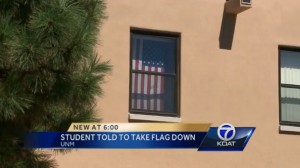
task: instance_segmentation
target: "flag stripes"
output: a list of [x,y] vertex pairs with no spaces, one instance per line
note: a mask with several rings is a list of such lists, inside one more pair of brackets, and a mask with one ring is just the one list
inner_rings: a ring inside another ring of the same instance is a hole
[[[159,58],[154,55],[150,55],[144,52],[143,51],[143,41],[140,39],[135,39],[134,42],[136,47],[135,47],[133,52],[132,67],[133,73],[132,71],[132,79],[131,88],[132,92],[131,101],[131,105],[132,109],[154,111],[164,111],[164,103],[163,99],[164,87],[164,76],[142,73],[147,72],[164,73],[164,64]],[[138,70],[140,72],[133,72]]]

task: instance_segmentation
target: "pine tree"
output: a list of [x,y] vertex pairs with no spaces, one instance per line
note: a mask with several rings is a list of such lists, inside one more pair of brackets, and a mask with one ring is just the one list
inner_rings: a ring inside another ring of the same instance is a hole
[[66,131],[72,122],[93,122],[98,121],[95,115],[95,96],[100,96],[102,92],[100,85],[104,80],[105,75],[110,71],[111,67],[108,62],[102,62],[97,55],[94,48],[97,43],[97,36],[99,32],[99,27],[105,17],[103,12],[105,8],[104,0],[0,0],[0,168],[40,168],[56,167],[55,161],[51,159],[50,155],[40,150],[26,150],[22,148],[21,133],[29,131]]

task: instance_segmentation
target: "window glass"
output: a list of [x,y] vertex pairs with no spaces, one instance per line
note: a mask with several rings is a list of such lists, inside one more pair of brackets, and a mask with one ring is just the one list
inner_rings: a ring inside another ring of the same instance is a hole
[[150,35],[139,33],[131,33],[131,79],[130,108],[131,112],[138,113],[170,115],[177,115],[178,113],[177,109],[178,103],[178,83],[177,50],[178,38],[175,37]]
[[299,122],[300,124],[300,52],[296,50],[287,50],[281,49],[280,52],[280,72],[281,86],[280,93],[281,97],[280,101],[281,105],[281,112],[280,116],[281,118],[281,122],[284,123],[291,124]]

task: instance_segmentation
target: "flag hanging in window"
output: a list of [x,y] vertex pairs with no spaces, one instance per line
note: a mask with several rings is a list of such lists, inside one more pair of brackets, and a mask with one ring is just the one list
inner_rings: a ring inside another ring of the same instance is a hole
[[134,40],[134,45],[132,54],[132,70],[137,72],[132,72],[132,82],[131,87],[132,96],[131,103],[132,109],[144,110],[151,111],[164,111],[164,97],[163,99],[165,85],[164,80],[165,82],[165,77],[161,75],[165,70],[165,65],[163,57],[165,52],[163,47],[156,41],[144,39],[136,38]]

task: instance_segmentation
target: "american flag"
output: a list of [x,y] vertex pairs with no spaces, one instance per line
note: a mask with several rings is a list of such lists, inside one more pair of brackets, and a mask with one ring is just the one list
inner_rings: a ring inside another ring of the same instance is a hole
[[[133,72],[132,75],[132,94],[131,105],[133,109],[156,111],[164,111],[164,104],[163,100],[164,88],[164,76],[149,74]],[[148,72],[163,73],[165,69],[163,59],[163,52],[161,48],[157,42],[149,40],[144,40],[137,38],[134,41],[132,65],[132,70],[134,71],[138,70],[139,71]]]

